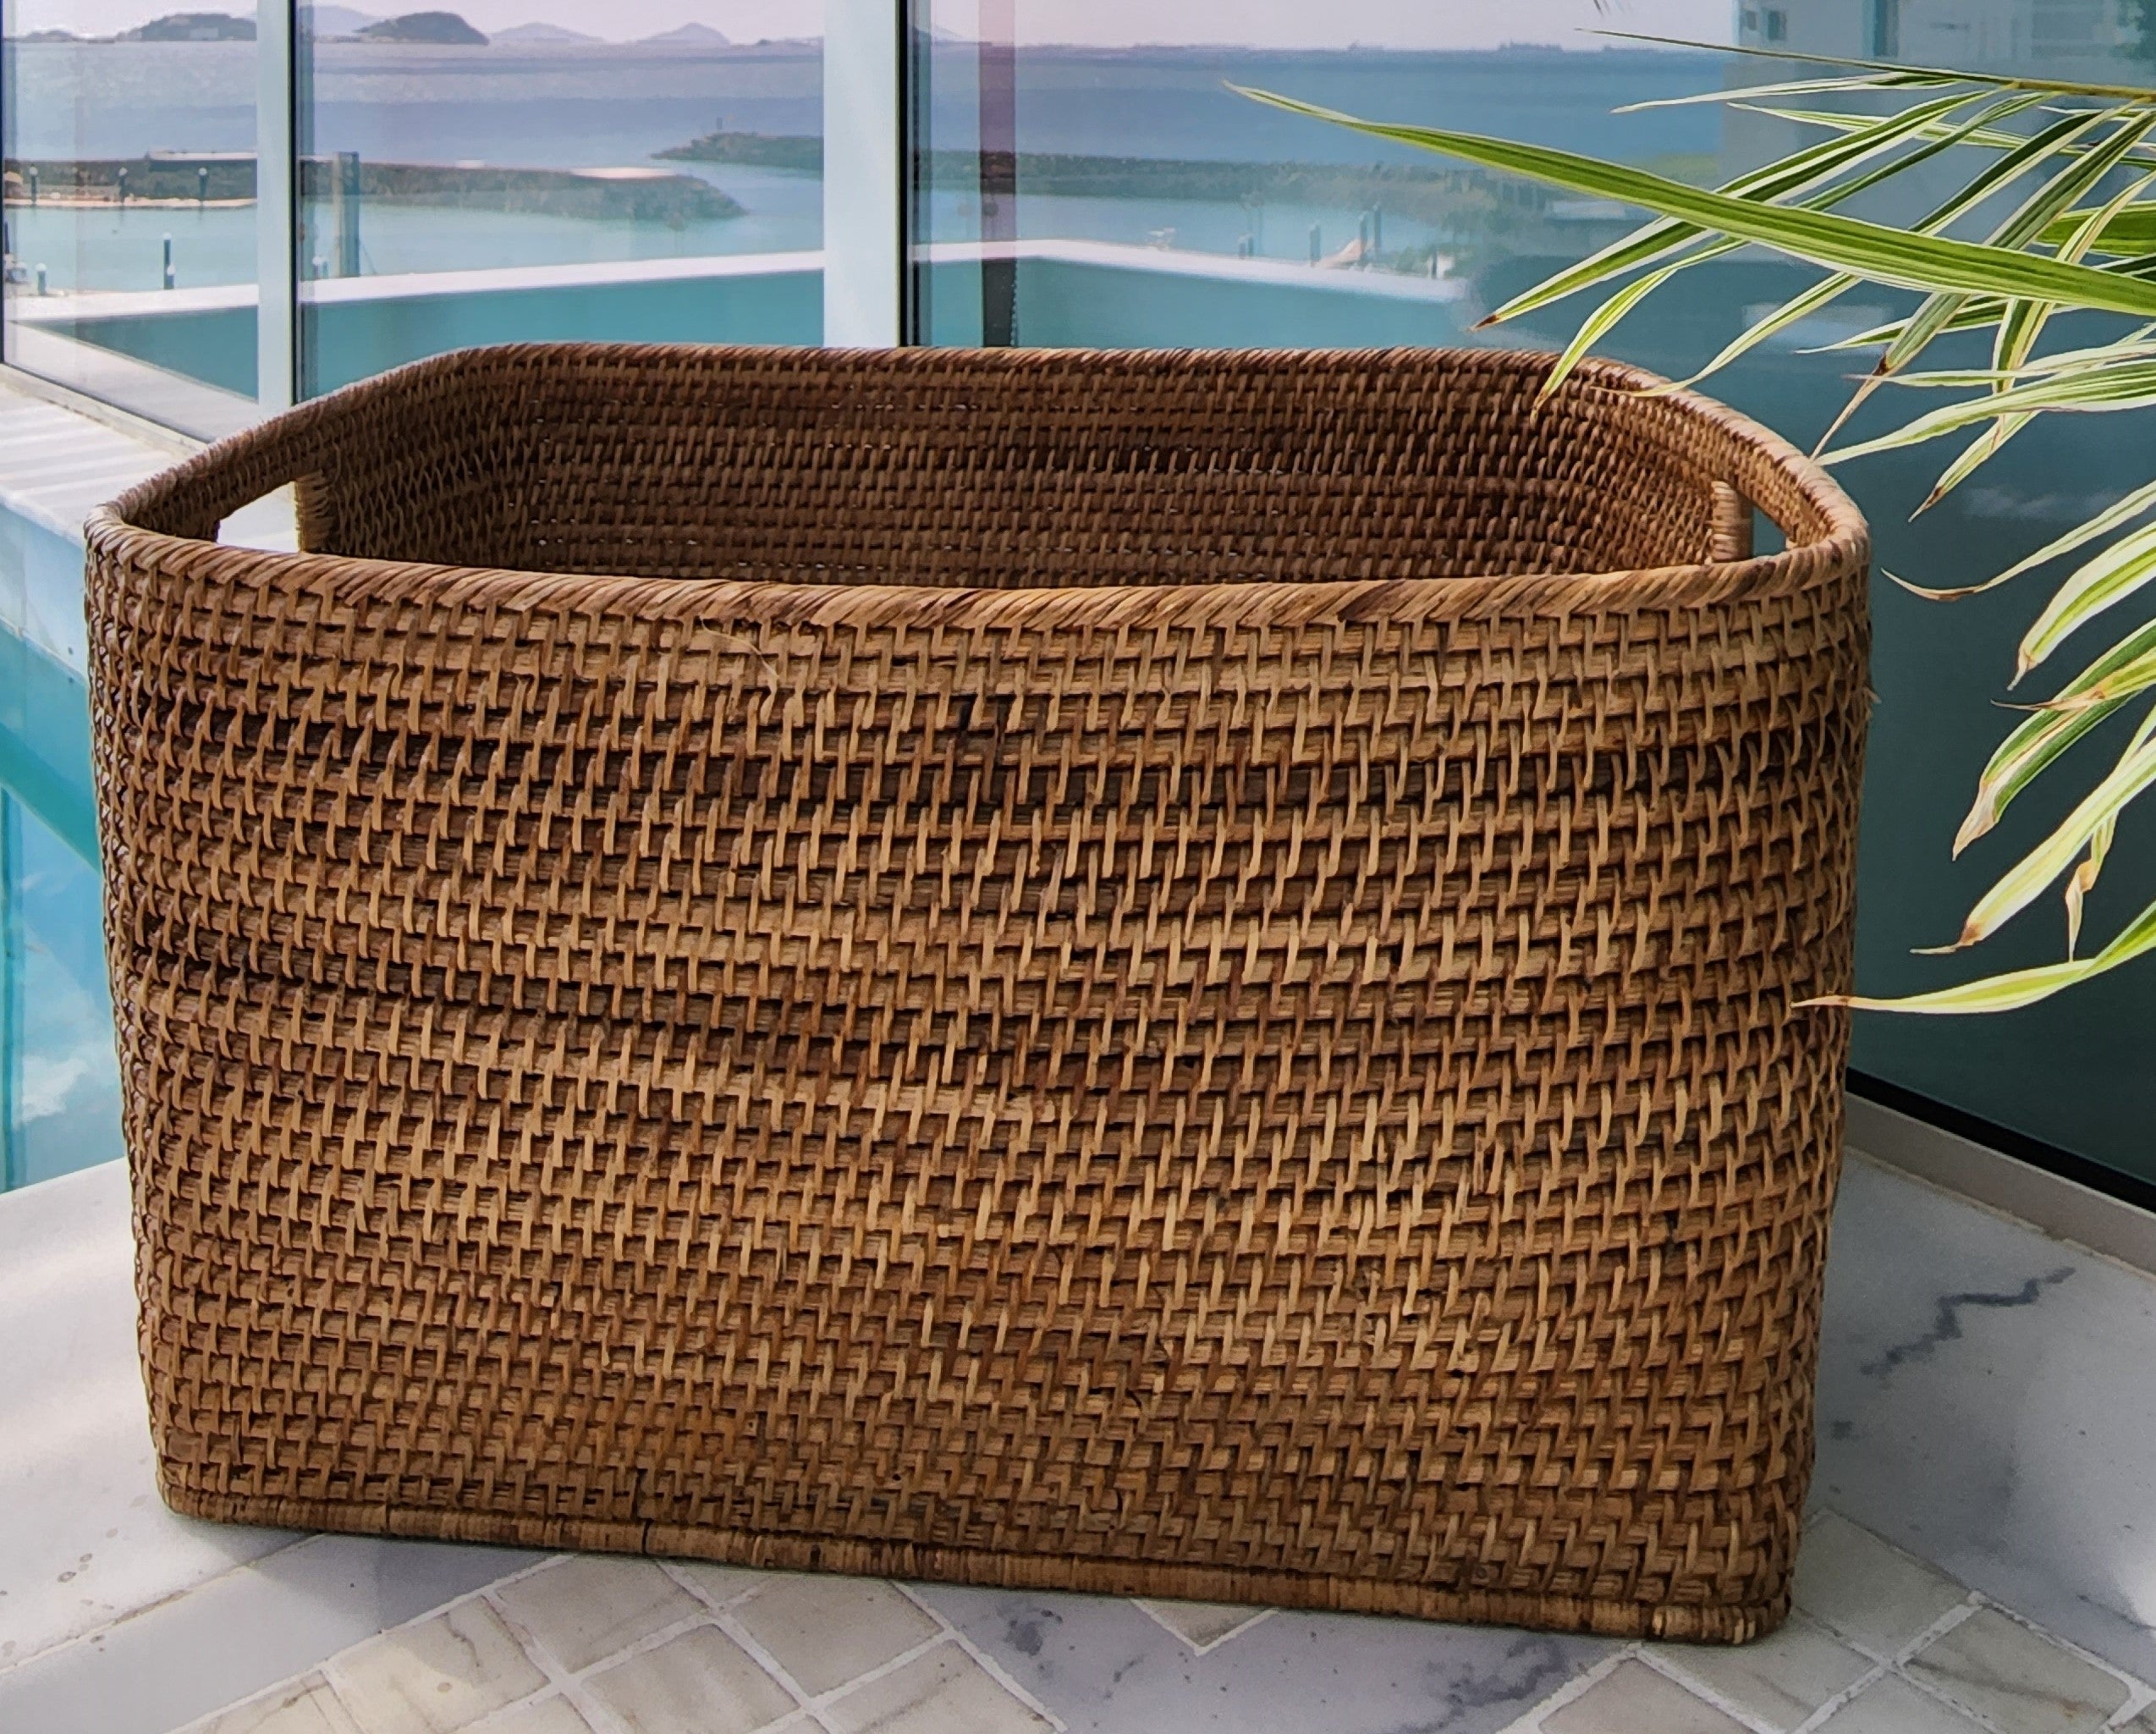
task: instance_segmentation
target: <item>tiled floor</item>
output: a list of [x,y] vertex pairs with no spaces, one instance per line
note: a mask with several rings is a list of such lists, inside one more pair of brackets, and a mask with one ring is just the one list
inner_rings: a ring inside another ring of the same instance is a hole
[[216,1528],[174,1517],[157,1501],[133,1346],[124,1183],[116,1167],[91,1170],[0,1198],[0,1731],[8,1734],[743,1734],[766,1728],[836,1734],[1000,1734],[1016,1730],[1484,1734],[2073,1734],[2115,1727],[2155,1734],[2156,1422],[2146,1368],[2156,1360],[2156,1281],[1857,1158],[1850,1164],[1837,1215],[1821,1384],[1822,1457],[1791,1621],[1773,1638],[1740,1649],[1638,1644],[1391,1620],[749,1572],[706,1566]]
[[747,1734],[764,1729],[855,1734],[1013,1734],[1042,1729],[1497,1729],[1523,1734],[2073,1734],[2137,1723],[2156,1689],[2062,1643],[1834,1514],[1824,1513],[1808,1535],[1798,1611],[1779,1633],[1742,1649],[1605,1643],[1209,1606],[972,1592],[580,1556],[551,1557],[346,1650],[241,1704],[189,1725],[189,1734]]

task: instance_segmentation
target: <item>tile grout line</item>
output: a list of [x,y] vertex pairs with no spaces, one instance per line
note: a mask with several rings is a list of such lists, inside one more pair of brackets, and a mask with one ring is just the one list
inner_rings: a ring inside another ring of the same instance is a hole
[[358,1693],[338,1666],[344,1658],[368,1645],[442,1617],[471,1603],[482,1603],[501,1621],[526,1658],[543,1676],[547,1683],[491,1712],[471,1726],[476,1728],[512,1709],[522,1709],[545,1698],[555,1684],[555,1676],[546,1659],[533,1654],[533,1643],[525,1632],[489,1598],[489,1592],[501,1584],[519,1581],[553,1566],[569,1555],[558,1554],[547,1555],[531,1565],[459,1595],[336,1652],[293,1679],[305,1678],[305,1673],[319,1673],[327,1683],[339,1709],[357,1728],[366,1726],[355,1704]]
[[[1883,1654],[1837,1628],[1823,1616],[1810,1615],[1825,1629],[1871,1665],[1856,1681],[1829,1697],[1787,1733],[1812,1734],[1859,1695],[1888,1678],[1898,1679],[1933,1702],[1945,1703],[1937,1693],[1926,1690],[1902,1671],[1902,1663],[1973,1616],[1981,1605],[1975,1593],[1964,1587],[1964,1599],[1950,1607],[1893,1652]],[[1980,1726],[1989,1727],[1977,1718]]]
[[[580,1688],[577,1673],[566,1668],[520,1618],[491,1593],[498,1585],[489,1585],[475,1593],[474,1599],[482,1600],[514,1638],[527,1659],[540,1671],[547,1683],[542,1688],[498,1709],[473,1726],[472,1734],[481,1734],[487,1723],[557,1694],[573,1707],[596,1734],[634,1734],[602,1704],[594,1704]],[[694,1622],[677,1621],[661,1630],[663,1637],[671,1637]],[[565,1553],[546,1562],[547,1568],[557,1567],[575,1556]],[[501,1579],[503,1583],[539,1574],[540,1567],[515,1579]],[[631,1644],[616,1654],[624,1654],[638,1647]]]
[[[910,1595],[905,1598],[928,1616],[933,1629],[930,1636],[821,1693],[812,1692],[764,1645],[741,1618],[741,1610],[761,1598],[772,1579],[795,1574],[770,1573],[734,1595],[715,1599],[689,1573],[673,1567],[697,1562],[642,1556],[700,1605],[698,1612],[657,1629],[573,1672],[551,1666],[556,1660],[498,1603],[494,1607],[551,1678],[558,1678],[565,1695],[627,1660],[657,1649],[690,1631],[707,1627],[720,1631],[795,1700],[795,1707],[780,1722],[811,1721],[828,1730],[824,1713],[839,1699],[949,1643],[968,1655],[1009,1689],[1013,1684],[981,1656],[950,1622]],[[1028,1694],[1019,1689],[1014,1693],[1026,1707],[1039,1710]],[[889,1580],[866,1579],[882,1584],[904,1595],[904,1587]],[[1041,1712],[1056,1728],[1064,1726],[1060,1720]],[[571,1698],[582,1709],[581,1690]]]
[[[1753,1734],[1801,1734],[1821,1720],[1821,1710],[1815,1709],[1789,1730],[1778,1727],[1709,1684],[1685,1674],[1680,1663],[1665,1658],[1669,1646],[1642,1642],[1638,1647],[1638,1660],[1691,1698],[1718,1710]],[[1837,1696],[1842,1702],[1884,1674],[1887,1667],[1850,1646],[1846,1646],[1869,1665],[1856,1682]],[[1734,1647],[1740,1654],[1742,1647]]]
[[[892,1580],[892,1586],[944,1627],[958,1647],[1009,1693],[1060,1734],[1069,1726],[1061,1716],[1051,1709],[967,1635],[923,1600],[910,1583]],[[1134,1601],[1136,1598],[1114,1598]]]
[[[320,1675],[329,1686],[339,1713],[356,1728],[361,1725],[331,1677],[330,1669],[338,1660],[368,1643],[421,1624],[483,1596],[495,1583],[508,1583],[532,1574],[569,1555],[553,1555],[488,1583],[463,1593],[390,1627],[348,1645],[292,1674],[269,1683],[226,1704],[215,1707],[179,1727],[180,1731],[189,1730],[238,1708],[291,1688],[311,1676]],[[300,1538],[302,1543],[338,1539],[326,1532]],[[526,1704],[536,1693],[517,1701]]]
[[1500,1730],[1498,1734],[1541,1734],[1543,1719],[1582,1696],[1616,1671],[1627,1660],[1637,1660],[1644,1646],[1642,1640],[1631,1640],[1607,1656],[1560,1684],[1510,1724]]
[[2120,1709],[2113,1713],[2114,1719],[2128,1719],[2138,1710],[2129,1709],[2143,1693],[2156,1699],[2156,1687],[2109,1662],[2060,1634],[2054,1633],[2012,1608],[1978,1592],[1979,1599],[1988,1607],[2046,1642],[2065,1650],[2087,1664],[2127,1686],[2127,1697]]
[[1172,1625],[1155,1608],[1151,1599],[1137,1597],[1123,1598],[1183,1645],[1194,1659],[1207,1656],[1231,1640],[1240,1636],[1281,1610],[1275,1606],[1246,1610],[1249,1617],[1203,1643],[1196,1643],[1186,1634]]

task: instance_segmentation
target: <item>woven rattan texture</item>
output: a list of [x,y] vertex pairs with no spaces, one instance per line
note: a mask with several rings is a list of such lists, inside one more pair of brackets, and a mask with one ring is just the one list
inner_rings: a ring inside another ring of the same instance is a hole
[[[92,520],[90,579],[96,750],[152,1423],[166,1496],[184,1511],[252,1522],[684,1553],[741,1561],[1742,1639],[1781,1616],[1807,1479],[1821,1271],[1840,1149],[1845,1018],[1797,1002],[1847,984],[1865,688],[1864,528],[1819,471],[1729,411],[1598,366],[1533,412],[1542,361],[1500,355],[893,355],[559,347],[448,356],[325,400],[203,455]],[[308,554],[271,555],[208,542],[225,513],[297,478]],[[1718,482],[1773,513],[1788,552],[1712,564]]]

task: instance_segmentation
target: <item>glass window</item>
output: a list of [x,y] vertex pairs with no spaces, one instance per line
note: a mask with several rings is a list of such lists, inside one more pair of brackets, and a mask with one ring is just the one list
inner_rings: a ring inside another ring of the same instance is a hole
[[[1723,56],[1592,45],[1592,0],[1527,9],[1552,21],[1532,43],[1519,8],[1430,7],[1391,0],[1143,8],[1121,0],[921,0],[916,8],[914,295],[918,334],[928,343],[1132,345],[1444,344],[1466,341],[1482,296],[1623,233],[1627,214],[1259,106],[1227,87],[1247,85],[1382,118],[1443,118],[1460,129],[1616,155],[1691,179],[1712,174],[1721,144],[1719,114],[1711,107],[1669,108],[1614,120],[1616,104],[1719,85]],[[1726,41],[1726,8],[1680,1],[1626,13],[1625,28],[1677,27]]]
[[627,0],[598,9],[569,0],[465,0],[454,9],[384,17],[344,5],[311,4],[300,13],[300,297],[302,388],[316,394],[429,353],[476,344],[560,339],[813,343],[821,338],[822,0]]
[[5,361],[190,432],[215,435],[249,420],[255,388],[255,173],[256,58],[252,7],[190,12],[152,0],[11,0],[6,9],[4,91],[0,92],[0,133],[4,133]]
[[[1118,0],[926,0],[915,40],[914,281],[919,334],[931,343],[1130,345],[1564,343],[1587,308],[1576,302],[1487,332],[1475,322],[1515,292],[1629,229],[1634,212],[1535,188],[1248,102],[1226,85],[1259,86],[1372,118],[1430,123],[1620,158],[1705,184],[1724,179],[1803,143],[1791,124],[1703,105],[1614,113],[1622,104],[1723,88],[1736,74],[1718,53],[1598,44],[1579,28],[1604,24],[1718,41],[1734,25],[1748,43],[1861,56],[1878,44],[1926,63],[2053,69],[2071,76],[2147,79],[2110,6],[2008,0],[1988,7],[1845,0],[1796,9],[1663,0],[1603,18],[1591,3],[1445,8],[1383,1],[1145,8]],[[2063,917],[2051,901],[1971,957],[1911,956],[1948,939],[1989,879],[2058,821],[2077,791],[2069,782],[2018,802],[1996,834],[1955,862],[1949,850],[1982,766],[2012,719],[1999,706],[2037,595],[2013,588],[1952,608],[1919,602],[1882,576],[1875,587],[1874,715],[1861,874],[1859,979],[1870,993],[1898,994],[2064,955]],[[2156,1179],[2156,1075],[2146,1040],[2156,1021],[2156,968],[2139,966],[2008,1016],[1946,1020],[1867,1015],[1857,1021],[1854,1065],[1867,1076],[2147,1180]],[[1938,507],[1910,521],[1944,458],[1929,449],[1870,459],[1845,475],[1873,520],[1881,570],[1937,586],[1973,581],[2040,546],[2148,474],[2148,434],[2110,416],[2045,418]],[[1639,307],[1600,348],[1675,377],[1689,375],[1812,273],[1751,251],[1697,270]],[[1821,437],[1850,392],[1851,357],[1817,350],[1889,317],[1895,297],[1864,291],[1754,352],[1708,388],[1807,446]],[[2116,867],[2090,895],[2088,932],[2109,933],[2147,900],[2148,884]],[[2135,812],[2120,830],[2118,861],[2156,857],[2156,812]],[[1745,64],[1746,82],[1802,75],[1796,62]]]

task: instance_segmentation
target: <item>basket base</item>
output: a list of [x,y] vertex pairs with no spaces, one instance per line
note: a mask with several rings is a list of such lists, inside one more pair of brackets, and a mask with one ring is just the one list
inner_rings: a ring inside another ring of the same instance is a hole
[[829,1538],[338,1501],[206,1495],[169,1485],[160,1464],[158,1487],[168,1507],[184,1516],[214,1522],[364,1535],[691,1559],[757,1569],[817,1572],[978,1586],[1324,1610],[1625,1638],[1728,1644],[1746,1643],[1775,1631],[1790,1611],[1790,1593],[1754,1604],[1664,1604],[1505,1592],[1458,1591],[1378,1580],[1070,1557]]

